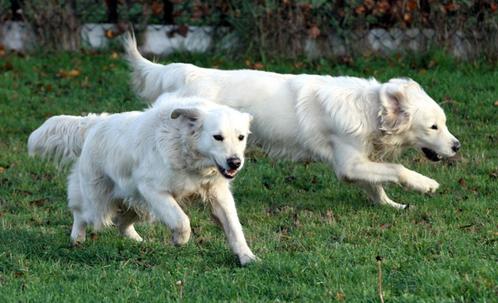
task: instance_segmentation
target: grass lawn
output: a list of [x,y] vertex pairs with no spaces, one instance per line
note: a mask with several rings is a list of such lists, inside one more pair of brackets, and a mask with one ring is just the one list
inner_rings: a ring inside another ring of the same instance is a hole
[[[111,228],[90,236],[81,247],[72,248],[68,243],[72,218],[66,203],[66,171],[59,171],[49,163],[27,157],[26,144],[28,134],[51,115],[96,112],[117,112],[145,108],[130,90],[127,67],[120,57],[109,53],[80,55],[67,53],[54,55],[8,56],[0,57],[0,302],[125,302],[174,301],[199,302],[220,301],[261,302],[271,301],[346,302],[379,302],[377,256],[382,256],[383,291],[386,302],[498,302],[498,108],[498,68],[485,64],[459,64],[440,55],[424,58],[358,59],[351,64],[282,62],[265,64],[264,69],[280,72],[373,76],[383,81],[396,76],[412,77],[420,83],[434,99],[440,101],[447,114],[449,128],[462,142],[462,159],[436,163],[428,162],[418,151],[408,151],[399,162],[437,180],[442,185],[435,195],[421,195],[393,185],[386,188],[395,201],[416,205],[416,209],[402,212],[386,207],[373,207],[368,203],[364,194],[352,186],[338,182],[326,165],[318,163],[295,163],[267,158],[259,150],[248,151],[249,162],[233,184],[239,213],[249,244],[262,261],[246,268],[241,268],[227,246],[222,230],[211,221],[209,208],[201,203],[191,203],[185,208],[192,222],[193,237],[186,247],[177,248],[170,245],[170,232],[160,224],[141,224],[136,228],[146,241],[140,244],[119,237],[116,229]],[[218,57],[185,56],[167,59],[188,61],[204,66],[227,68],[246,67],[244,61],[231,61]]]

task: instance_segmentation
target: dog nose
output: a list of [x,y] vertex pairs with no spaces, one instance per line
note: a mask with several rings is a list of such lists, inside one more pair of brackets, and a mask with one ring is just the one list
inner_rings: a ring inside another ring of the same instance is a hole
[[455,152],[456,152],[460,149],[461,145],[459,141],[455,141],[452,146],[452,150]]
[[236,157],[230,157],[232,158],[228,158],[227,161],[228,166],[232,169],[237,169],[241,166],[241,162],[240,158]]

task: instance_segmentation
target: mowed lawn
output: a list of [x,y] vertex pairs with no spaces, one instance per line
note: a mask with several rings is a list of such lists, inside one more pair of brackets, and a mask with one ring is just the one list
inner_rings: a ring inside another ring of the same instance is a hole
[[[128,70],[120,55],[110,53],[66,54],[51,55],[0,56],[0,302],[161,302],[174,301],[197,302],[221,301],[256,302],[379,302],[377,256],[382,257],[382,288],[386,302],[498,302],[498,105],[498,70],[496,65],[453,62],[441,54],[420,58],[357,59],[347,65],[331,62],[303,63],[299,61],[264,64],[263,68],[269,71],[374,77],[382,81],[397,76],[411,77],[420,83],[434,99],[441,103],[447,114],[449,128],[462,142],[461,158],[435,163],[426,160],[419,151],[408,151],[397,161],[441,182],[440,190],[432,195],[422,195],[391,184],[386,189],[395,201],[416,205],[415,209],[401,211],[369,204],[365,195],[353,186],[338,182],[327,165],[319,163],[298,163],[268,158],[258,149],[249,150],[247,166],[232,184],[240,217],[249,245],[262,261],[242,269],[228,247],[223,232],[211,219],[209,207],[197,201],[184,206],[191,219],[193,235],[188,245],[178,248],[170,244],[170,232],[160,224],[141,224],[136,228],[146,241],[140,244],[119,237],[115,227],[91,234],[81,247],[70,247],[69,236],[72,218],[66,204],[66,170],[57,170],[52,164],[28,157],[26,147],[27,135],[51,115],[138,110],[147,107],[130,91]],[[183,61],[222,68],[244,68],[253,62],[229,60],[222,57],[183,56],[165,59],[161,62]]]

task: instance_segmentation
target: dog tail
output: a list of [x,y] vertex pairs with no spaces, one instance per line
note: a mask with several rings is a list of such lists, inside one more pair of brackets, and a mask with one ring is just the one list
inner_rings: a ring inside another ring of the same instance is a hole
[[71,116],[67,115],[53,116],[46,121],[38,128],[30,134],[28,141],[28,152],[30,156],[38,156],[44,159],[52,160],[59,166],[73,162],[80,156],[87,132],[90,128],[106,118],[108,114],[104,113],[99,115],[94,114],[90,114],[86,116]]
[[142,56],[138,49],[135,36],[133,32],[129,32],[124,35],[123,44],[126,54],[126,58],[132,70],[132,86],[135,92],[140,97],[151,103],[156,100],[158,96],[166,91],[162,88],[167,83],[163,83],[164,75],[166,71],[164,65],[151,62]]

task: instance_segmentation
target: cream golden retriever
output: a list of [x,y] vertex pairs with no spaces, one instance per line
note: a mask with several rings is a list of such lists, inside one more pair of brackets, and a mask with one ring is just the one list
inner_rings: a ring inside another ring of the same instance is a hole
[[178,203],[192,195],[198,195],[211,204],[214,215],[224,228],[230,246],[243,266],[256,258],[247,245],[236,210],[234,199],[230,190],[230,182],[244,165],[244,154],[251,116],[228,107],[192,97],[180,99],[165,95],[157,100],[162,104],[142,112],[129,112],[109,115],[69,116],[56,116],[49,119],[29,136],[28,149],[30,154],[65,162],[75,161],[69,178],[68,191],[69,206],[74,218],[71,237],[74,244],[85,240],[85,226],[90,225],[97,229],[115,223],[122,235],[137,241],[143,241],[133,225],[141,216],[157,218],[173,231],[173,242],[180,246],[189,240],[191,232],[189,219]]
[[423,193],[434,192],[439,186],[438,182],[399,164],[383,162],[389,155],[400,152],[403,148],[414,147],[422,150],[430,160],[437,161],[444,157],[453,157],[460,147],[459,141],[448,131],[444,110],[412,79],[395,78],[383,84],[373,79],[366,79],[351,77],[337,77],[301,74],[297,75],[250,70],[222,70],[198,67],[191,64],[174,63],[165,65],[150,62],[139,53],[134,37],[130,35],[125,40],[125,47],[132,70],[132,78],[135,90],[142,97],[151,102],[159,95],[166,92],[182,96],[200,96],[254,115],[252,138],[272,155],[281,156],[296,160],[309,159],[323,161],[331,165],[339,179],[354,182],[364,189],[372,201],[402,209],[408,205],[394,202],[386,194],[382,185],[388,182],[396,183]]

